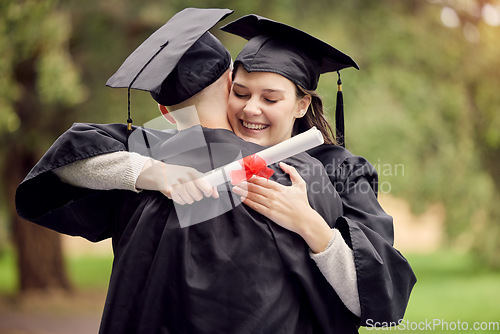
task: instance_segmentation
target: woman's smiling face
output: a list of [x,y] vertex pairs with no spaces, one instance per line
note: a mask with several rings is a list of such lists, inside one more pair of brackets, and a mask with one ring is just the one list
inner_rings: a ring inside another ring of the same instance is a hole
[[245,140],[265,146],[271,146],[290,138],[295,119],[303,116],[309,104],[310,95],[298,100],[296,93],[296,87],[290,80],[278,74],[269,72],[248,72],[240,65],[236,70],[231,91],[228,102],[228,119],[236,135]]

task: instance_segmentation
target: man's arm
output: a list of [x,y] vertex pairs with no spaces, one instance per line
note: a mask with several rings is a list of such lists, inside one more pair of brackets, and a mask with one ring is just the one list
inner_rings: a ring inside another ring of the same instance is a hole
[[17,188],[15,197],[16,207],[19,216],[40,225],[68,235],[81,236],[92,241],[97,241],[109,237],[115,213],[120,208],[123,201],[122,193],[118,190],[104,192],[76,187],[63,182],[51,171],[57,168],[90,157],[108,153],[126,150],[126,144],[127,138],[126,125],[120,124],[113,124],[103,125],[76,123],[59,137],[43,156]]
[[139,192],[136,186],[136,181],[145,165],[150,158],[131,152],[122,151],[104,154],[89,158],[83,159],[55,169],[52,171],[64,182],[79,187],[100,190],[122,189]]
[[[136,191],[140,189],[158,190],[164,186],[160,186],[162,180],[168,179],[168,173],[180,175],[180,171],[185,167],[186,178],[200,176],[187,167],[168,165],[136,153],[124,152],[115,152],[86,159],[58,168],[53,172],[65,182],[79,187],[104,190],[117,189]],[[347,246],[337,230],[332,230],[333,236],[325,250],[319,253],[310,253],[312,257],[327,280],[332,286],[348,309],[356,315],[360,315],[360,308],[353,254],[351,249]],[[202,196],[198,193],[192,196],[193,200],[199,200]]]
[[64,182],[79,187],[100,190],[118,189],[135,191],[146,190],[160,191],[167,197],[181,204],[191,204],[195,201],[201,200],[204,196],[218,198],[217,188],[213,188],[203,179],[198,179],[203,175],[192,167],[172,165],[132,152],[121,151],[101,155],[77,161],[54,170],[55,174]]

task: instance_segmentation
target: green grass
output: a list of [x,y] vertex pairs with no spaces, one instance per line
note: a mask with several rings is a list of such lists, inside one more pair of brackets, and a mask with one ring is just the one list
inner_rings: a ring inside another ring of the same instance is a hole
[[[360,333],[495,333],[500,333],[500,330],[471,330],[475,322],[493,322],[500,323],[500,272],[491,270],[486,267],[471,255],[444,252],[430,255],[413,255],[407,257],[414,270],[418,280],[413,290],[405,316],[404,325],[408,328],[399,329],[395,327],[385,330],[370,328],[361,328]],[[458,321],[467,323],[469,330],[451,330],[451,326],[458,326]],[[424,328],[426,323],[432,323],[436,321],[436,326],[428,326]],[[416,326],[422,326],[422,330],[415,330]],[[444,323],[449,323],[447,331]]]
[[105,257],[79,256],[81,257],[68,258],[66,262],[71,281],[79,289],[107,289],[111,272],[112,264],[112,257]]
[[[466,322],[471,326],[476,322],[500,322],[500,271],[494,271],[489,269],[470,255],[448,252],[441,252],[436,254],[407,256],[416,274],[418,281],[413,291],[405,317],[405,323],[411,326],[417,326],[421,323],[437,321],[448,322],[450,327],[459,322]],[[91,289],[107,289],[112,262],[111,257],[96,257],[86,256],[82,257],[68,258],[66,262],[70,277],[75,287],[80,290]],[[13,252],[5,251],[0,254],[0,294],[11,294],[15,292],[17,287],[15,266]],[[359,331],[364,334],[371,333],[471,333],[500,333],[500,331],[489,331],[485,330],[473,331],[442,331],[439,325],[430,330],[418,330],[395,328],[388,330],[363,328]]]
[[14,255],[11,250],[3,249],[0,253],[0,294],[11,294],[17,290],[17,272],[15,269],[15,260]]
[[[89,289],[107,289],[112,265],[112,257],[100,256],[79,256],[66,258],[66,262],[67,271],[71,281],[76,289],[82,290]],[[8,249],[0,252],[0,294],[14,294],[17,290],[18,286],[17,281],[18,274],[15,264],[15,258],[13,252]]]

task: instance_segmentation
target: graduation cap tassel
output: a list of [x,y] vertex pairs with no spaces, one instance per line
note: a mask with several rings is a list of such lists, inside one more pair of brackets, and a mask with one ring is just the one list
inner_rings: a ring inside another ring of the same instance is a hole
[[130,91],[131,87],[129,85],[128,90],[128,111],[127,126],[127,130],[130,132],[132,129],[132,122],[133,122],[131,118],[130,105]]
[[128,112],[127,125],[127,129],[129,133],[132,131],[132,122],[130,108],[130,91],[132,86],[136,80],[144,70],[159,53],[167,46],[169,42],[167,41],[163,44],[162,44],[155,54],[146,62],[139,72],[138,72],[130,83],[128,87]]
[[336,102],[335,120],[336,128],[336,139],[339,146],[345,147],[344,128],[344,112],[343,101],[342,84],[339,71],[337,71],[338,76],[338,80],[337,82],[338,88]]

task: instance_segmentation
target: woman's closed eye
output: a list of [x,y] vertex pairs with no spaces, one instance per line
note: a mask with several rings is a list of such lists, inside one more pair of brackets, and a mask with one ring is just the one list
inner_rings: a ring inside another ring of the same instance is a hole
[[285,97],[283,92],[279,90],[271,89],[266,89],[261,96],[262,96],[262,99],[268,103],[272,103],[270,104],[276,103],[284,99]]
[[248,96],[248,94],[240,94],[233,90],[234,95],[238,98],[247,98]]
[[281,100],[283,100],[283,96],[281,94],[277,94],[273,92],[274,93],[268,94],[263,94],[262,96],[263,100],[264,100],[269,103],[276,103]]

